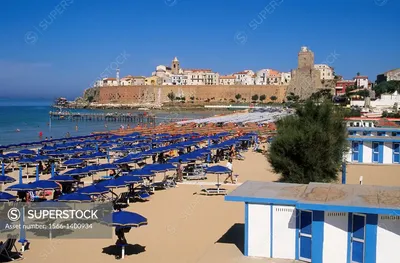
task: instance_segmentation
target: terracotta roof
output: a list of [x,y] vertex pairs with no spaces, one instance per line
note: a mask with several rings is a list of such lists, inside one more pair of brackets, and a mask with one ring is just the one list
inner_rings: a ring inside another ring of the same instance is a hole
[[106,79],[102,79],[106,81],[111,80],[116,80],[116,78],[104,78]]
[[269,75],[275,75],[280,74],[280,72],[276,70],[272,70],[272,69],[269,71]]
[[398,129],[399,125],[398,125],[394,122],[390,121],[386,119],[380,119],[379,121],[378,119],[376,126],[381,127],[397,127]]
[[138,79],[145,79],[145,77],[143,76],[134,76],[131,78]]
[[364,78],[368,79],[368,76],[357,76],[353,78],[356,79],[366,79]]
[[248,73],[244,71],[240,71],[242,72],[237,72],[233,74],[235,75],[244,74],[245,75]]
[[220,79],[236,79],[235,76],[220,76]]

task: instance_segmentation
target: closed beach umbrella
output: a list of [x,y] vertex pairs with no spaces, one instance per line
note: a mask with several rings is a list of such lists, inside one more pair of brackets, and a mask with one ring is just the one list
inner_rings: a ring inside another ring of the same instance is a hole
[[84,187],[78,190],[77,192],[81,194],[92,195],[99,195],[104,194],[109,192],[109,189],[103,186],[89,185],[91,186]]
[[4,192],[0,192],[0,202],[5,202],[16,201],[17,197],[14,196],[8,193]]
[[77,193],[73,193],[69,194],[61,195],[58,200],[58,201],[63,202],[91,202],[92,200],[90,196],[88,195]]

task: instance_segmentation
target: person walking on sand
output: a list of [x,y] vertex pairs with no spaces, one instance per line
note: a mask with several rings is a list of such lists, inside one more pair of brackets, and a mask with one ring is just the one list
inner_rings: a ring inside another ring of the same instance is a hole
[[180,159],[178,164],[177,167],[178,182],[183,182],[183,170],[182,159]]
[[230,157],[226,166],[231,172],[230,172],[228,176],[224,181],[225,185],[230,177],[231,180],[231,183],[234,184],[235,184],[234,180],[233,179],[233,162],[231,158]]

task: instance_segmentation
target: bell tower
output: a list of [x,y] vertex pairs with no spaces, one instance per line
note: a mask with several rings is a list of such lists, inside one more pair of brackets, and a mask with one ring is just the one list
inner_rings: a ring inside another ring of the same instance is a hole
[[180,64],[178,59],[176,58],[178,57],[175,57],[172,62],[171,66],[171,70],[172,74],[179,74]]

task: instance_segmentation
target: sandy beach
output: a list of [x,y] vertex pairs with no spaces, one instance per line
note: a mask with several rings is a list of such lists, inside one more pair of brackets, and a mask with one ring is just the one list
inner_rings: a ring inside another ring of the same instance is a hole
[[[243,246],[244,231],[243,204],[226,203],[223,196],[206,196],[194,194],[201,190],[201,185],[211,185],[218,180],[215,175],[209,175],[207,180],[179,184],[177,188],[160,191],[151,196],[150,201],[142,203],[131,203],[126,210],[136,212],[148,218],[149,225],[131,230],[125,237],[134,246],[127,248],[125,261],[156,262],[236,262],[232,259],[241,259],[246,260],[242,254],[241,250]],[[113,248],[116,240],[115,235],[113,239],[77,239],[73,240],[65,239],[39,239],[31,240],[30,250],[24,252],[24,262],[72,262],[115,262],[115,253],[119,253],[120,249]],[[239,175],[239,183],[248,180],[275,180],[279,178],[271,172],[269,164],[261,153],[247,152],[245,161],[235,160],[233,164],[234,173]],[[228,190],[233,190],[236,185],[225,185]],[[228,238],[218,242],[228,231]],[[18,170],[11,174],[15,179],[18,175]],[[218,261],[210,261],[209,256],[213,258],[219,257]],[[87,178],[85,183],[89,183],[91,179]],[[225,176],[220,176],[222,181]]]
[[[148,202],[131,203],[126,210],[136,212],[148,218],[148,225],[133,229],[125,236],[131,245],[127,248],[125,261],[131,261],[148,263],[159,262],[205,263],[210,262],[260,262],[258,258],[248,258],[243,256],[244,228],[244,207],[242,203],[225,202],[223,196],[205,196],[196,194],[204,186],[214,184],[217,180],[216,175],[208,175],[207,180],[186,182],[179,184],[177,188],[159,191],[152,195]],[[30,250],[24,252],[24,262],[116,262],[115,255],[120,254],[120,249],[114,246],[116,239],[115,235],[112,239],[39,239],[31,240]],[[243,154],[247,158],[243,161],[234,160],[233,164],[234,174],[238,174],[238,185],[246,180],[265,181],[275,181],[280,177],[274,173],[265,156],[260,153],[249,151]],[[378,166],[372,167],[365,165],[348,165],[348,183],[358,183],[359,175],[364,175],[364,184],[385,184],[400,185],[400,181],[389,177],[382,180],[386,173],[380,172],[381,176],[371,176],[378,170],[384,169],[388,173],[394,174],[396,166]],[[231,192],[237,185],[228,184],[223,186]],[[268,262],[293,262],[274,259]],[[11,176],[18,178],[18,170],[11,174]],[[85,184],[91,183],[91,178],[85,178]],[[224,175],[219,180],[224,181]],[[226,161],[220,164],[225,165]],[[160,180],[162,175],[158,175]]]

